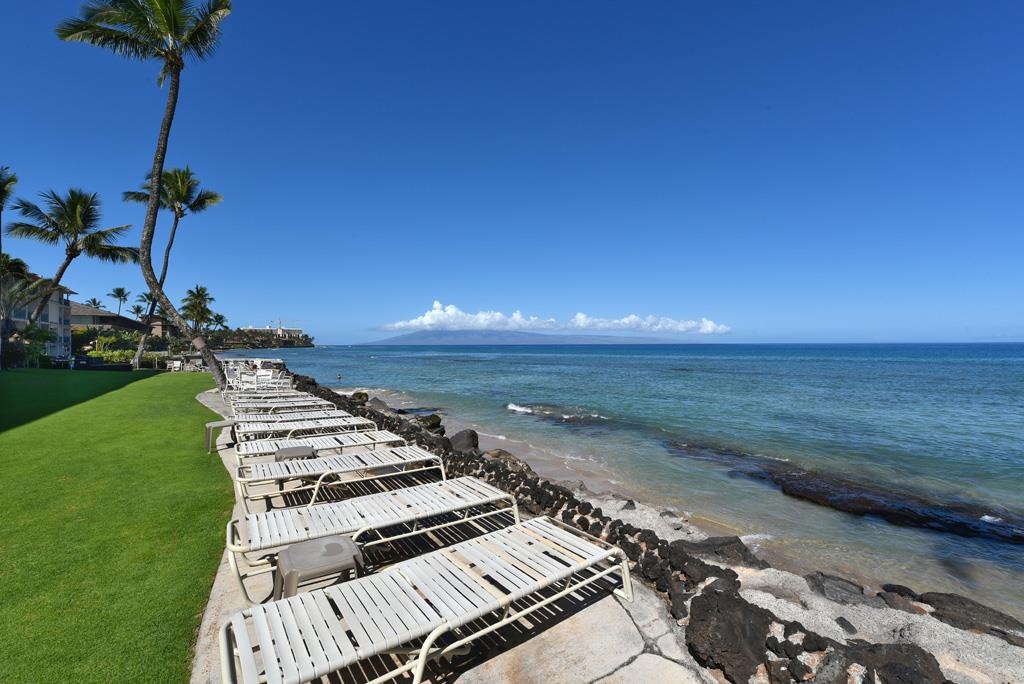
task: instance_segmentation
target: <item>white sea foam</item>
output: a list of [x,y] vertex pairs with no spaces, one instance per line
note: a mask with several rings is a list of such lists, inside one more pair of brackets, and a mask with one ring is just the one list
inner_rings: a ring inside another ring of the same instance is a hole
[[506,408],[512,411],[517,413],[528,414],[532,414],[533,410],[528,407],[518,405],[513,403],[509,403]]
[[981,516],[981,520],[988,523],[998,523],[1003,521],[1003,519],[999,517],[987,515]]
[[755,543],[761,541],[766,541],[770,540],[774,537],[769,534],[760,533],[758,534],[752,534],[740,536],[740,539],[743,543],[748,544]]

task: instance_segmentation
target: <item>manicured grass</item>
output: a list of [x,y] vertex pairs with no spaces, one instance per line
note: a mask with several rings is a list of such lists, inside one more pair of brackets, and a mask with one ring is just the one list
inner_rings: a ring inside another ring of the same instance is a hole
[[104,371],[28,370],[20,369],[0,371],[0,432],[125,386],[129,384],[152,376],[154,371],[122,372]]
[[[45,406],[45,416],[0,432],[0,597],[0,663],[4,681],[155,681],[182,682],[188,679],[195,635],[224,546],[223,531],[233,503],[229,479],[218,458],[206,455],[202,426],[216,416],[194,400],[195,394],[213,386],[208,375],[37,371],[0,373],[0,414],[20,405]],[[55,411],[60,396],[69,408]],[[22,416],[40,414],[38,409],[21,412]]]

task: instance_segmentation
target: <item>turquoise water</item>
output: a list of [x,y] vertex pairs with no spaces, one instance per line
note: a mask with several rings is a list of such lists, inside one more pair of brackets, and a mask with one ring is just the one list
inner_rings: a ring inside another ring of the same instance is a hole
[[[525,450],[543,454],[569,479],[585,479],[647,500],[692,511],[744,536],[780,566],[831,569],[869,581],[899,581],[920,590],[957,591],[1023,615],[1024,545],[1005,541],[1023,528],[1014,526],[1024,515],[1024,344],[970,345],[725,345],[482,347],[332,347],[279,351],[291,369],[331,386],[383,388],[402,392],[424,407],[442,409],[451,425],[469,425],[503,443],[511,451]],[[921,510],[952,505],[972,527],[966,535],[892,524],[874,516],[853,515],[787,495],[770,476],[779,465],[790,479],[822,484],[836,501],[847,497],[848,488],[866,487],[869,499]]]

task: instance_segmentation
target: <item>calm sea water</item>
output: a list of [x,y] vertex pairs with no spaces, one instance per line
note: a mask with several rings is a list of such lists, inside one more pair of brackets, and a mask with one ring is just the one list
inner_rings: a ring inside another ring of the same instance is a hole
[[467,425],[506,442],[508,450],[531,449],[551,456],[564,467],[566,480],[578,472],[639,498],[697,513],[741,534],[779,565],[837,571],[867,581],[903,582],[918,590],[957,591],[1024,617],[1024,545],[893,525],[873,516],[855,516],[794,498],[749,474],[743,464],[775,461],[792,465],[830,481],[863,483],[891,494],[911,493],[927,501],[961,503],[994,521],[1024,514],[1024,344],[973,345],[725,345],[480,347],[325,347],[275,352],[293,369],[329,386],[384,388],[405,393],[421,406],[442,409],[449,425]]

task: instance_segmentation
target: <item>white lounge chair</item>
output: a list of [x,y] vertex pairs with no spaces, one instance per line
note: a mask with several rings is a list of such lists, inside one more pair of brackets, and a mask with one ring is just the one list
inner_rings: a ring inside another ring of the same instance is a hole
[[[312,491],[310,502],[315,502],[321,490],[326,487],[344,486],[352,483],[377,480],[436,469],[440,471],[442,480],[446,477],[441,456],[414,445],[324,456],[319,458],[245,464],[237,468],[234,484],[237,496],[246,512],[250,512],[249,502],[279,498],[283,495],[294,495],[304,491]],[[261,485],[275,485],[276,489],[261,494],[250,490]],[[292,482],[306,482],[292,487],[284,487]]]
[[360,417],[338,417],[336,418],[289,421],[254,421],[236,422],[234,426],[234,433],[237,441],[245,441],[253,439],[282,437],[288,438],[311,434],[334,433],[345,431],[358,431],[373,430],[378,427],[372,420]]
[[[500,504],[510,506],[517,523],[519,519],[515,497],[474,477],[462,477],[357,497],[348,500],[247,514],[243,520],[231,520],[227,526],[227,549],[230,563],[245,597],[251,602],[245,583],[248,577],[273,571],[273,562],[266,558],[250,562],[244,554],[282,548],[295,543],[332,535],[349,535],[360,547],[364,548],[503,513],[505,509],[494,506]],[[387,528],[414,522],[411,531],[387,533]],[[239,555],[255,570],[242,574],[238,562]],[[439,520],[435,518],[446,514],[457,514]]]
[[240,463],[245,458],[272,455],[280,449],[295,447],[311,447],[315,455],[324,451],[333,451],[342,452],[345,448],[358,447],[374,448],[382,444],[405,445],[405,439],[389,431],[371,430],[359,432],[349,432],[300,438],[254,440],[237,443],[235,447],[236,455]]
[[322,410],[299,411],[284,413],[276,413],[272,414],[264,413],[236,413],[234,417],[237,422],[260,422],[283,421],[311,420],[337,418],[340,417],[352,417],[349,413],[339,409],[324,409]]
[[235,413],[287,413],[321,409],[332,408],[336,405],[325,400],[317,398],[310,398],[275,402],[246,400],[232,403],[232,408]]
[[[382,572],[268,604],[252,607],[233,616],[222,628],[220,638],[223,682],[295,684],[321,677],[376,655],[391,654],[402,656],[395,668],[366,684],[380,683],[412,671],[415,684],[421,683],[428,660],[461,652],[471,641],[511,623],[616,572],[621,574],[622,587],[614,592],[632,601],[628,563],[621,550],[546,518],[538,518],[399,563]],[[452,641],[435,647],[438,637],[452,632]],[[478,621],[487,616],[493,620],[483,627]],[[538,599],[525,605],[520,600],[529,597]]]

